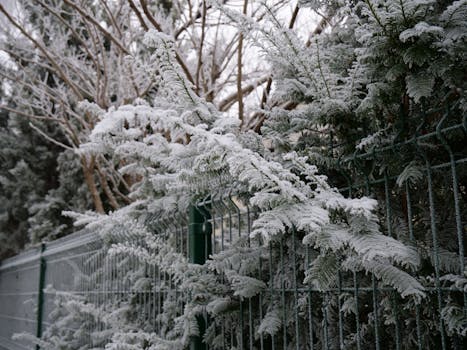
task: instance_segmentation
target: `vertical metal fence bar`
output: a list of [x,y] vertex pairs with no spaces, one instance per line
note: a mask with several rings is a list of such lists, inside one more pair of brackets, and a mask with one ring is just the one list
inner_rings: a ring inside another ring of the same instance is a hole
[[[261,322],[262,321],[264,316],[263,313],[263,293],[264,292],[260,291],[259,296],[258,306],[259,310],[259,322]],[[260,342],[260,349],[263,350],[264,348],[264,340],[263,333],[261,333],[259,334]],[[262,279],[262,260],[260,256],[258,260],[260,275],[259,277],[261,281]]]
[[[167,301],[168,295],[168,290],[166,282],[167,278],[167,276],[166,272],[162,271],[161,274],[161,313],[163,313],[164,307]],[[161,334],[166,327],[165,328],[166,325],[162,323],[162,319],[160,324],[161,330]]]
[[[143,311],[144,313],[143,306],[143,295],[142,284],[138,283],[141,278],[142,278],[141,273],[141,264],[137,256],[134,256],[134,270],[132,270],[137,272],[136,280],[137,282],[137,289],[136,287],[135,289],[136,304],[135,306],[137,315],[136,318],[137,320],[141,320],[142,316]],[[141,242],[136,243],[139,245],[140,243]]]
[[[46,267],[46,260],[43,254],[46,248],[46,244],[42,242],[40,246],[39,269],[38,294],[37,307],[37,314],[36,333],[36,337],[40,339],[42,336],[43,327],[44,305],[44,294]],[[39,345],[36,345],[36,350],[40,349]]]
[[361,350],[361,337],[360,330],[359,307],[359,303],[358,299],[359,295],[359,291],[357,274],[354,270],[353,273],[353,289],[355,302],[355,306],[356,314],[355,312],[356,330],[356,336],[357,350]]
[[[98,261],[97,265],[98,273],[98,283],[96,287],[96,292],[99,298],[98,303],[96,310],[97,318],[97,331],[100,332],[103,330],[103,320],[102,322],[103,309],[105,302],[106,298],[105,281],[105,260],[104,251],[105,250],[101,249],[98,254]],[[97,337],[100,339],[100,336]]]
[[218,247],[216,235],[216,228],[217,230],[216,223],[216,213],[214,207],[215,206],[211,206],[211,212],[212,220],[211,218],[212,232],[212,236],[211,234],[212,242],[211,241],[212,252],[213,254],[218,253]]
[[226,334],[225,321],[225,317],[222,317],[221,329],[222,343],[222,348],[227,348],[226,339]]
[[[104,258],[105,269],[104,276],[104,286],[105,292],[104,296],[105,296],[104,302],[102,310],[104,316],[105,315],[108,311],[112,294],[111,287],[111,268],[112,270],[111,261],[111,256],[109,256],[106,251]],[[103,319],[102,323],[103,326],[103,330],[106,330],[108,328]],[[107,335],[105,339],[106,344],[109,339]],[[104,319],[105,317],[102,318]]]
[[[375,350],[380,350],[379,315],[379,309],[377,281],[373,272],[371,276],[373,304],[374,320],[375,346]],[[385,194],[386,216],[387,230],[388,236],[393,237],[392,231],[391,218],[390,197],[387,168],[384,171],[384,188]],[[368,177],[366,177],[367,182],[366,189],[366,195],[369,196],[371,192],[370,191],[370,186]]]
[[[88,274],[87,272],[88,277],[87,282],[88,280],[86,295],[87,293],[87,301],[92,304],[93,300],[93,297],[91,288],[93,284],[93,278],[91,266],[92,266],[92,253],[89,253],[87,259],[87,268]],[[88,344],[91,344],[92,322],[92,315],[89,313],[87,313],[88,327]]]
[[397,350],[401,350],[401,345],[402,347],[401,340],[401,334],[399,320],[399,312],[398,308],[397,297],[394,291],[393,290],[391,294],[392,301],[392,305],[393,311],[392,311],[394,315],[396,332],[395,331],[396,337],[396,348]]
[[281,279],[281,300],[282,312],[283,334],[283,349],[286,350],[287,346],[287,314],[285,298],[285,279],[284,260],[284,256],[283,239],[281,239],[280,242],[280,257]]
[[[233,239],[232,230],[232,215],[230,211],[230,210],[227,209],[228,217],[229,236],[229,244],[232,244]],[[223,202],[223,205],[225,205]],[[220,200],[222,201],[222,199]]]
[[[90,289],[91,279],[89,265],[90,264],[89,257],[89,253],[85,253],[84,258],[84,263],[83,267],[85,280],[85,287],[83,293],[84,299],[87,305],[89,305],[91,301],[90,296]],[[89,313],[84,314],[85,322],[85,334],[86,340],[89,345],[90,342],[90,331],[91,333],[90,324],[90,317]]]
[[308,292],[308,314],[309,326],[308,333],[309,331],[310,345],[310,350],[314,350],[314,341],[313,322],[313,315],[312,292],[310,289]]
[[[455,214],[456,230],[458,242],[459,262],[459,275],[462,276],[464,275],[465,266],[464,261],[465,257],[464,246],[464,242],[461,211],[460,203],[459,190],[456,162],[454,154],[446,139],[443,134],[442,127],[443,123],[449,115],[449,109],[444,115],[437,125],[436,130],[437,136],[440,141],[449,154],[449,159],[452,182],[452,188],[454,203]],[[467,293],[464,289],[463,294],[463,309],[464,317],[467,317]],[[463,119],[464,125],[464,132],[467,132],[467,114]]]
[[297,262],[296,253],[296,239],[295,230],[296,229],[292,228],[292,245],[293,267],[293,283],[294,293],[294,306],[295,328],[295,338],[296,350],[300,350],[300,339],[299,327],[298,304],[298,295],[297,274],[297,270],[296,266]]
[[375,338],[375,346],[376,350],[380,350],[380,340],[379,329],[378,304],[378,291],[377,282],[376,278],[374,274],[372,274],[371,279],[372,286],[373,304],[374,316]]
[[219,217],[221,229],[221,250],[224,250],[225,248],[225,231],[224,216],[222,212],[223,211],[219,211]]
[[344,349],[344,332],[343,317],[341,309],[342,307],[341,301],[342,289],[342,277],[341,272],[339,267],[339,269],[337,278],[338,284],[337,302],[338,312],[338,317],[339,337],[339,348],[342,350]]
[[101,315],[99,323],[100,325],[99,329],[101,332],[104,331],[105,327],[104,321],[102,316],[103,316],[105,312],[108,294],[107,283],[107,278],[108,268],[106,259],[106,255],[103,249],[102,250],[101,266],[100,268],[102,272],[101,275],[102,296],[101,298],[100,315]]
[[[95,253],[91,253],[89,259],[89,271],[90,275],[89,292],[89,296],[90,302],[94,307],[95,303],[95,290],[93,289],[95,285]],[[89,314],[89,344],[92,345],[93,340],[92,335],[94,331],[94,321],[93,316],[90,311]]]
[[[199,207],[192,205],[189,209],[189,256],[190,262],[197,264],[204,264],[210,253],[210,247],[212,228],[208,220],[210,219],[210,211],[204,207]],[[190,347],[191,350],[202,350],[207,348],[205,343],[202,340],[205,331],[207,326],[205,317],[199,316],[197,318],[200,335],[192,339]]]
[[[212,232],[213,241],[217,244],[213,245],[214,253],[217,253],[224,250],[224,241],[225,229],[223,219],[223,213],[213,195],[211,198]],[[223,348],[228,348],[227,345],[228,342],[227,337],[226,316],[222,316],[221,327],[222,340]],[[230,325],[230,346],[232,346],[232,336],[233,332],[232,325]],[[220,229],[220,242],[217,242],[217,236]],[[224,280],[225,276],[221,276],[222,280]],[[216,250],[216,246],[218,250]]]
[[[144,307],[143,306],[144,312],[144,316],[143,323],[145,330],[150,320],[150,312],[149,308],[150,306],[148,298],[149,298],[149,291],[150,293],[149,285],[145,283],[144,286],[144,303],[143,301]],[[143,262],[144,266],[144,278],[147,279],[149,278],[149,274],[148,267],[149,269],[148,263],[145,261]],[[177,239],[176,235],[175,236]]]
[[[269,272],[270,282],[269,280],[270,285],[270,289],[271,305],[273,304],[274,300],[274,277],[272,263],[273,259],[272,258],[272,254],[273,246],[271,241],[269,244],[269,252],[268,256],[269,260],[268,262]],[[275,337],[273,333],[271,336],[271,350],[275,350]]]
[[127,301],[126,297],[123,293],[123,289],[125,284],[126,284],[124,267],[122,266],[122,262],[126,260],[127,260],[127,258],[120,255],[116,255],[116,261],[117,267],[116,269],[114,279],[115,277],[115,296],[117,304],[118,305],[119,304],[117,300],[120,300],[124,302]]
[[249,321],[248,319],[249,325],[249,343],[250,349],[253,349],[253,339],[254,341],[253,334],[253,327],[254,329],[253,320],[253,315],[252,302],[251,298],[248,298],[248,311]]
[[[307,292],[308,302],[308,330],[310,342],[309,344],[310,348],[310,350],[314,350],[314,344],[313,319],[312,298],[312,293],[311,288],[308,288],[308,294]],[[306,258],[306,267],[309,268],[311,263],[310,260],[310,248],[308,245],[305,249]]]
[[[263,319],[263,291],[259,291],[258,301],[259,321],[260,323]],[[247,224],[247,233],[249,237],[251,233],[251,228],[252,220],[251,215],[250,208],[247,204],[246,206]],[[263,281],[263,271],[262,273],[263,263],[261,255],[261,253],[258,258],[259,276],[259,280]],[[263,350],[264,348],[264,340],[263,333],[259,334],[260,345],[260,349]]]
[[412,243],[415,243],[415,237],[414,233],[413,224],[412,204],[410,192],[410,187],[408,182],[406,182],[405,185],[406,198],[407,212],[407,220],[409,233],[409,237]]
[[437,136],[440,141],[449,154],[449,159],[451,176],[452,180],[452,188],[454,203],[455,213],[456,231],[458,240],[459,262],[459,274],[462,276],[464,272],[464,250],[463,237],[462,220],[460,204],[458,179],[457,175],[456,162],[454,154],[452,150],[444,136],[441,128],[449,113],[446,113],[442,119],[441,119],[436,128]]
[[439,246],[437,234],[436,219],[435,215],[436,215],[435,209],[433,188],[431,166],[425,154],[425,164],[427,175],[428,190],[429,202],[430,218],[430,222],[433,244],[434,261],[435,269],[435,287],[436,287],[438,303],[439,321],[442,349],[446,350],[447,348],[444,329],[444,322],[441,316],[442,308],[442,294],[440,281],[439,252]]
[[384,172],[384,183],[385,199],[386,219],[386,225],[388,236],[393,237],[392,226],[391,219],[392,215],[390,199],[389,180],[387,169],[385,169]]
[[[157,267],[157,272],[156,285],[155,289],[157,292],[157,315],[161,315],[162,295],[162,287],[163,289],[162,282],[161,271],[159,267]],[[156,332],[159,333],[161,332],[161,320],[160,318],[156,318],[157,322],[156,323]]]
[[330,348],[328,330],[328,314],[329,300],[329,296],[328,292],[325,292],[323,298],[322,304],[323,320],[323,331],[324,349],[329,350]]
[[[372,291],[374,322],[375,346],[375,350],[380,350],[379,320],[378,313],[378,305],[377,284],[375,276],[373,272],[371,275]],[[384,169],[384,185],[385,191],[386,213],[386,218],[388,234],[390,236],[392,236],[391,222],[390,223],[391,213],[389,198],[389,186],[388,182],[387,169]],[[364,177],[365,181],[364,192],[366,196],[371,196],[371,183],[368,175],[365,171],[356,160],[354,155],[353,163],[355,166],[361,173]]]
[[98,270],[99,268],[100,252],[96,252],[94,255],[93,260],[93,267],[94,281],[93,286],[92,284],[93,289],[92,291],[94,296],[93,319],[94,323],[93,324],[93,345],[97,345],[94,341],[96,338],[96,333],[98,330],[98,319],[96,316],[96,311],[98,310],[100,299],[100,295],[99,274]]
[[152,279],[153,283],[152,290],[152,328],[156,333],[157,331],[157,324],[156,319],[158,314],[157,313],[157,309],[156,305],[157,301],[157,290],[159,283],[157,279],[157,271],[156,273],[157,267],[158,266],[154,265],[152,267]]
[[[86,301],[87,296],[85,292],[86,290],[86,283],[87,277],[85,267],[86,260],[86,256],[84,252],[80,257],[80,265],[79,263],[80,271],[80,285],[79,292],[80,290],[80,295],[82,298],[83,302],[87,302]],[[86,330],[85,327],[81,337],[81,342],[84,342],[86,339]]]
[[[355,312],[356,330],[356,334],[357,350],[361,350],[362,345],[361,342],[362,341],[361,336],[361,328],[359,314],[359,300],[358,302],[359,294],[359,290],[358,277],[356,271],[352,271],[353,275],[353,289],[355,302],[355,306],[356,314]],[[366,193],[370,193],[369,180],[365,173],[363,172],[364,178],[365,176]],[[349,179],[349,197],[352,197],[352,189],[353,185]],[[360,168],[356,165],[355,154],[352,160],[352,162],[357,170]]]

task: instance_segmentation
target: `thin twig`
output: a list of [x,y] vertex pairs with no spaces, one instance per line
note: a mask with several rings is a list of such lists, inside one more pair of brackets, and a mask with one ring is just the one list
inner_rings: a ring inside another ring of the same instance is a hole
[[3,13],[10,23],[18,29],[19,29],[21,33],[25,36],[40,50],[53,66],[57,72],[59,76],[63,79],[63,81],[67,83],[75,94],[80,100],[84,99],[82,95],[68,76],[64,72],[59,65],[51,55],[37,40],[33,38],[33,36],[26,31],[24,27],[19,24],[5,9],[0,3],[0,12]]
[[130,7],[133,11],[137,17],[141,25],[146,32],[149,29],[143,18],[141,13],[132,0],[128,0]]
[[[244,121],[244,103],[243,99],[242,78],[242,64],[243,66],[242,60],[243,52],[242,54],[243,46],[243,34],[244,33],[240,32],[239,37],[238,49],[237,68],[237,92],[238,108],[238,112],[240,123],[240,128],[242,128]],[[242,12],[245,16],[247,12],[248,0],[244,0]]]
[[[225,111],[227,110],[237,101],[238,97],[238,92],[236,91],[226,97],[221,101],[218,104],[218,109],[221,111]],[[243,97],[244,96],[252,92],[254,89],[268,81],[269,77],[270,76],[263,76],[257,80],[252,83],[245,86],[241,89],[242,93]]]
[[199,94],[200,92],[200,85],[199,80],[200,76],[200,72],[202,68],[203,62],[203,48],[205,37],[206,14],[206,5],[205,0],[203,0],[202,7],[203,5],[202,17],[201,30],[201,34],[199,47],[198,54],[198,59],[196,73],[196,85],[195,83],[197,93]]
[[69,0],[63,0],[65,3],[72,7],[86,20],[91,23],[110,40],[115,43],[116,46],[124,53],[128,55],[131,54],[118,39],[110,33],[104,28],[102,26],[98,21],[86,12],[80,8],[80,7]]
[[35,126],[34,125],[33,123],[29,123],[30,127],[41,135],[49,141],[55,144],[56,145],[68,150],[74,151],[74,148],[64,144],[56,140],[51,137]]

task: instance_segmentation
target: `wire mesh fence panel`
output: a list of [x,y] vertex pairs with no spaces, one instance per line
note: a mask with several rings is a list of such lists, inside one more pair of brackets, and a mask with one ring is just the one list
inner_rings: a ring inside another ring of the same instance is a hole
[[380,223],[385,234],[417,248],[421,258],[420,268],[416,271],[408,271],[424,285],[427,295],[421,304],[415,304],[403,298],[395,291],[379,286],[375,277],[371,278],[372,300],[366,302],[371,306],[372,330],[375,349],[384,348],[390,344],[395,349],[430,348],[442,349],[453,348],[463,348],[465,339],[455,331],[455,327],[465,328],[466,292],[461,281],[465,276],[465,202],[466,194],[465,187],[467,170],[465,154],[466,130],[465,120],[445,112],[435,123],[430,124],[427,116],[413,121],[413,136],[400,141],[394,140],[388,144],[376,145],[365,151],[355,152],[352,156],[336,161],[336,168],[342,178],[342,191],[351,196],[369,195],[378,200]]
[[[230,305],[221,311],[215,311],[216,316],[208,319],[207,341],[213,348],[226,349],[322,349],[351,348],[370,348],[373,343],[368,326],[361,328],[371,315],[361,316],[365,312],[369,312],[371,305],[363,304],[365,309],[360,312],[354,311],[362,308],[357,305],[368,301],[374,291],[371,284],[372,280],[363,275],[338,273],[335,285],[327,290],[317,289],[305,283],[305,271],[318,254],[316,250],[302,243],[303,234],[292,230],[289,236],[263,246],[256,240],[251,238],[252,224],[258,213],[247,205],[239,198],[226,195],[213,194],[209,203],[211,216],[213,253],[219,255],[218,260],[248,275],[244,269],[250,269],[251,280],[246,280],[242,283],[259,283],[261,291],[248,297],[248,291],[243,295],[237,295],[231,290],[224,295]],[[222,254],[237,240],[244,241],[240,244],[243,254],[240,261],[226,261],[231,257]],[[223,281],[227,280],[230,276],[222,276]],[[335,260],[328,264],[336,264]]]
[[[142,331],[163,333],[170,331],[170,324],[160,317],[164,307],[174,303],[178,315],[182,315],[185,300],[168,275],[160,270],[156,265],[141,260],[130,254],[110,254],[109,250],[112,245],[120,241],[140,247],[146,246],[139,238],[131,237],[105,242],[100,236],[93,233],[79,232],[62,239],[45,244],[43,252],[33,250],[2,262],[0,273],[1,309],[0,317],[1,343],[6,349],[31,349],[31,338],[37,335],[44,335],[48,339],[54,338],[68,348],[95,347],[104,347],[115,332],[115,319],[120,319],[123,328],[128,324]],[[185,250],[187,246],[187,231],[185,227],[177,227],[178,236],[174,233],[179,241],[179,250]],[[45,262],[44,279],[41,301],[39,297],[39,282],[41,274],[41,258]],[[11,340],[14,334],[27,333],[27,340]],[[42,320],[37,319],[42,314]],[[37,333],[40,326],[41,332]]]
[[[465,150],[467,130],[466,118],[452,117],[446,112],[430,123],[428,116],[408,122],[408,134],[358,147],[342,144],[331,136],[326,165],[323,169],[332,185],[348,198],[373,197],[378,203],[376,226],[360,233],[368,246],[361,248],[377,268],[370,269],[348,252],[355,248],[347,240],[329,255],[310,233],[292,224],[284,226],[285,233],[267,240],[254,233],[256,222],[261,219],[261,212],[251,205],[252,192],[231,182],[208,193],[202,193],[188,211],[173,212],[170,216],[148,212],[141,235],[116,226],[115,232],[100,234],[83,232],[46,244],[42,252],[36,249],[3,262],[0,268],[0,336],[7,349],[28,348],[10,338],[15,333],[24,332],[58,338],[77,349],[83,346],[103,348],[110,342],[119,342],[120,334],[150,334],[149,338],[172,344],[183,333],[179,322],[189,311],[196,313],[196,324],[184,326],[197,328],[199,336],[192,339],[194,349],[444,349],[464,349],[466,323],[465,236],[467,161]],[[385,246],[370,234],[372,229],[403,244],[411,251],[416,251],[420,259],[412,265],[401,263],[398,271],[382,257],[380,261],[372,257],[372,246],[384,252]],[[426,296],[418,298],[408,297],[384,280],[416,277]],[[346,232],[327,236],[324,228],[322,239],[335,239]],[[185,288],[187,278],[194,287],[192,291]],[[177,263],[192,271],[179,272]],[[40,293],[40,275],[44,278]],[[346,222],[348,231],[354,226]]]
[[[231,289],[225,296],[229,298],[230,306],[210,319],[206,341],[215,348],[262,349],[446,349],[462,349],[465,345],[466,319],[465,259],[466,169],[465,146],[467,139],[466,120],[455,116],[450,119],[448,112],[430,124],[423,118],[413,121],[414,136],[373,145],[342,158],[332,158],[335,148],[331,149],[331,160],[335,161],[332,182],[348,197],[371,196],[379,202],[379,225],[382,233],[418,250],[420,261],[417,269],[405,268],[406,272],[415,277],[423,286],[426,297],[418,301],[402,296],[400,292],[381,281],[384,275],[364,272],[360,267],[341,269],[340,255],[322,260],[318,247],[303,244],[304,233],[290,226],[287,236],[266,246],[257,246],[257,240],[250,239],[251,225],[257,213],[247,205],[248,201],[232,195],[231,191],[211,193],[209,203],[212,228],[212,251],[222,259],[230,259],[226,252],[236,240],[242,251],[242,261],[223,263],[244,275],[254,277],[250,283],[262,282],[261,291],[252,296],[237,294]],[[332,266],[324,288],[306,282],[308,269]],[[248,252],[251,247],[261,251],[256,262],[249,260]],[[227,275],[222,278],[232,284],[241,283]],[[249,272],[242,264],[250,266]]]
[[32,250],[12,258],[4,260],[0,268],[0,349],[3,345],[6,349],[29,349],[27,343],[19,340],[12,340],[13,333],[27,332],[32,334],[36,334],[38,290],[40,266],[39,261],[40,254],[39,250]]

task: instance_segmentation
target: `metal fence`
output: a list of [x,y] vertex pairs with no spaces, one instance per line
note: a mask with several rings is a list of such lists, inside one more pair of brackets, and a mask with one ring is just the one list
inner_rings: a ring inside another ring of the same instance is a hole
[[[228,256],[222,257],[231,264],[254,265],[256,278],[264,282],[265,288],[253,296],[235,296],[229,291],[224,291],[229,300],[216,317],[208,316],[207,310],[198,320],[198,326],[204,337],[191,340],[195,349],[461,349],[465,346],[462,327],[466,327],[465,238],[467,160],[465,150],[467,130],[466,118],[442,119],[431,130],[423,123],[416,127],[412,137],[372,147],[365,151],[355,151],[351,156],[339,157],[339,145],[333,145],[329,154],[332,164],[328,169],[330,179],[348,196],[371,195],[379,201],[381,225],[385,234],[417,247],[422,258],[421,268],[414,274],[427,290],[427,296],[420,305],[403,298],[393,289],[380,283],[374,275],[337,269],[335,283],[326,290],[313,288],[304,282],[304,272],[316,256],[316,251],[302,243],[303,233],[293,231],[281,240],[262,247],[249,238],[256,211],[248,206],[248,200],[227,190],[210,193],[187,213],[179,213],[173,217],[147,219],[155,234],[164,238],[176,252],[181,253],[195,263],[202,264],[213,254],[223,254],[235,241],[242,240],[241,247],[244,261],[231,262]],[[52,242],[2,262],[0,270],[0,341],[5,350],[30,349],[22,340],[12,340],[13,333],[26,332],[40,336],[47,330],[47,337],[60,337],[69,347],[78,349],[86,344],[91,348],[103,348],[116,330],[107,328],[107,316],[129,320],[135,329],[170,337],[174,320],[163,318],[168,309],[173,317],[183,315],[185,305],[191,298],[188,292],[180,289],[172,276],[155,265],[128,255],[108,255],[108,247],[119,241],[116,236],[108,241],[92,232],[79,232],[71,236]],[[129,233],[122,241],[150,249],[145,242]],[[81,317],[69,319],[66,314],[81,313]],[[221,283],[226,276],[217,276]],[[64,301],[74,299],[75,304]]]
[[54,308],[55,294],[49,294],[46,288],[47,284],[62,292],[79,293],[85,292],[85,288],[76,289],[77,281],[82,273],[87,271],[84,269],[86,259],[95,254],[101,246],[99,237],[90,233],[78,232],[65,238],[43,244],[39,247],[2,261],[0,269],[0,346],[6,349],[31,349],[31,343],[12,339],[13,334],[22,332],[41,337],[43,330],[51,324],[52,312]]

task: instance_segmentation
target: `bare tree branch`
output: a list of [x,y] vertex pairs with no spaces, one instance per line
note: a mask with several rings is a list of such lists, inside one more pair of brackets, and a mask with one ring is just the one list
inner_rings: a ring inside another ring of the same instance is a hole
[[63,143],[56,140],[48,135],[37,127],[32,123],[29,123],[30,127],[33,129],[46,139],[51,142],[58,146],[59,146],[65,149],[74,151],[74,148],[64,144]]
[[19,29],[21,33],[31,41],[44,55],[54,67],[59,75],[69,86],[79,99],[84,98],[75,85],[67,75],[63,71],[58,63],[49,53],[43,45],[42,45],[30,34],[7,12],[0,3],[0,12],[3,13],[10,23],[18,29]]
[[198,59],[196,73],[196,80],[195,82],[196,86],[196,90],[199,95],[200,91],[200,85],[199,80],[200,76],[200,72],[202,68],[203,62],[203,49],[205,37],[206,21],[206,4],[205,0],[203,0],[202,7],[203,5],[202,18],[201,31],[201,35],[199,47],[198,52]]
[[[243,33],[240,32],[239,37],[238,48],[237,71],[237,92],[238,110],[238,114],[240,122],[240,128],[242,128],[244,121],[244,104],[243,99],[242,78],[243,80],[242,72],[242,68],[243,62],[242,64],[243,37]],[[242,12],[245,16],[247,12],[248,0],[244,0]]]
[[[218,109],[221,111],[226,111],[236,102],[237,102],[238,97],[238,93],[236,90],[235,92],[229,95],[217,104]],[[243,87],[241,90],[242,90],[242,96],[248,95],[250,93],[260,85],[264,84],[269,78],[269,76],[265,76],[248,85]]]
[[63,0],[65,3],[72,7],[85,19],[94,25],[98,30],[104,34],[104,36],[114,42],[117,47],[124,53],[128,55],[130,54],[129,52],[120,41],[116,38],[104,28],[102,26],[97,20],[86,12],[81,9],[80,6],[76,5],[76,4],[69,0]]
[[130,7],[133,11],[137,17],[141,25],[146,32],[149,29],[143,18],[141,13],[135,4],[132,0],[128,0]]

